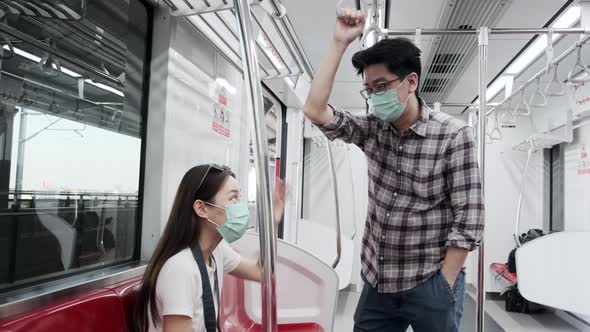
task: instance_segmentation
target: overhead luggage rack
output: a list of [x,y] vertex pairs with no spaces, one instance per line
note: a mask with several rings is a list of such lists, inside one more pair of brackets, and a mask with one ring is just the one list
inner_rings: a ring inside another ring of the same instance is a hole
[[[267,80],[299,76],[305,72],[312,78],[313,69],[302,49],[286,14],[285,8],[280,4],[273,1],[261,0],[253,0],[249,2],[255,33],[255,40],[262,80]],[[240,42],[235,16],[235,11],[232,0],[163,0],[173,16],[185,16],[199,30],[212,40],[215,45],[239,68],[241,63]]]

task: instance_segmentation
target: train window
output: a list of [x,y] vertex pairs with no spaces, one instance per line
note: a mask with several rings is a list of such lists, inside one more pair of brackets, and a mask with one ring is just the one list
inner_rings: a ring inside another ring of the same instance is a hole
[[6,291],[60,277],[133,260],[137,243],[136,234],[138,222],[140,170],[144,120],[142,109],[148,29],[148,8],[138,0],[117,1],[69,0],[53,7],[49,4],[7,14],[0,22],[0,177],[0,291]]

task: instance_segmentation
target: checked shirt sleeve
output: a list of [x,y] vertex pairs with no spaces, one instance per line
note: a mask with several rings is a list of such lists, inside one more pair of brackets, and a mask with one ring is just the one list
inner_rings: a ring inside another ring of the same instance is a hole
[[357,145],[359,148],[363,149],[364,144],[370,133],[374,122],[370,115],[354,115],[349,112],[345,112],[338,108],[330,105],[334,112],[334,116],[331,121],[323,126],[319,126],[319,128],[326,136],[330,140],[340,139],[346,143]]
[[468,126],[460,129],[451,143],[447,155],[447,178],[446,180],[450,193],[451,204],[454,218],[453,226],[447,240],[447,247],[458,247],[467,249],[471,251],[477,248],[482,239],[484,227],[484,205],[480,173],[477,158],[475,141]]

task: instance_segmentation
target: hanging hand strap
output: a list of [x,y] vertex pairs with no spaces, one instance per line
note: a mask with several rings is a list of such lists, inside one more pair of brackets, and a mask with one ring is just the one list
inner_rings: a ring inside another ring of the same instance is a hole
[[549,73],[553,66],[554,55],[553,42],[553,36],[554,28],[549,27],[548,29],[547,38],[547,45],[545,50],[546,56],[546,72]]
[[[0,42],[0,59],[9,59],[13,57],[15,53],[14,52],[14,48],[11,41],[5,35],[0,33],[0,36],[2,40]],[[5,44],[8,48],[8,50],[6,50],[4,47]],[[7,51],[9,51],[8,52],[4,52]]]
[[494,115],[495,117],[494,126],[491,131],[490,130],[489,136],[491,140],[502,140],[503,136],[501,131],[499,128],[499,122],[498,115],[498,111],[495,111]]
[[439,102],[435,102],[434,105],[434,111],[436,112],[440,112],[441,110],[441,103]]
[[370,13],[372,17],[372,21],[370,25],[364,32],[362,37],[360,41],[360,45],[361,49],[365,48],[365,44],[368,36],[371,32],[375,33],[375,42],[379,42],[381,40],[386,38],[386,36],[382,30],[379,25],[379,16],[378,7],[379,3],[377,0],[373,0]]
[[[582,83],[587,82],[590,78],[590,69],[583,63],[582,58],[582,49],[583,45],[580,41],[576,44],[577,52],[577,61],[568,74],[568,78],[569,82],[574,83]],[[585,73],[587,75],[583,78],[575,78],[579,71],[579,74]]]
[[416,28],[414,43],[416,47],[422,51],[422,28]]
[[339,0],[336,6],[336,13],[337,17],[341,17],[342,16],[341,9],[341,8],[343,4],[344,0]]
[[[198,245],[192,248],[193,256],[198,266],[200,272],[202,284],[202,296],[204,319],[205,326],[207,332],[216,332],[217,326],[217,320],[215,311],[215,307],[212,290],[206,265],[201,251]],[[217,281],[217,278],[214,279]]]

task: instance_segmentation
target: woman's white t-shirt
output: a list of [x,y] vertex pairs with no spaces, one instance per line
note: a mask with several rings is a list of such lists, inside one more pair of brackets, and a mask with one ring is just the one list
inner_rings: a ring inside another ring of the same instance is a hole
[[[192,317],[192,332],[205,332],[204,316],[202,298],[202,281],[198,266],[193,256],[190,248],[186,248],[168,259],[164,264],[158,276],[156,287],[156,300],[161,324],[154,326],[150,315],[149,320],[149,332],[162,332],[163,316],[168,315],[180,315]],[[213,252],[214,262],[211,267],[207,267],[215,304],[216,314],[218,310],[217,297],[215,293],[214,280],[215,273],[217,273],[220,294],[222,289],[223,279],[223,274],[233,271],[240,264],[240,255],[223,239]]]

